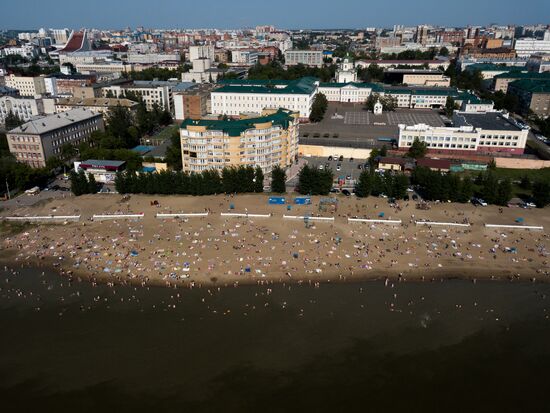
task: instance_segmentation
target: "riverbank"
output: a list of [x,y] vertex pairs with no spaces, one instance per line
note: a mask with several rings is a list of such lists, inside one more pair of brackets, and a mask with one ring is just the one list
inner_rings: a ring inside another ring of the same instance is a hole
[[[339,197],[337,211],[319,210],[320,197],[313,197],[311,205],[293,205],[289,211],[285,205],[268,205],[267,195],[217,196],[202,197],[91,195],[77,198],[54,200],[35,207],[13,208],[2,211],[2,215],[82,215],[80,222],[27,226],[16,234],[6,234],[2,243],[4,262],[54,266],[65,273],[107,282],[130,282],[140,284],[199,286],[292,282],[335,282],[390,278],[415,280],[449,278],[484,279],[533,279],[548,281],[550,240],[547,230],[550,226],[549,210],[476,207],[469,204],[433,204],[430,210],[417,210],[413,202],[400,204],[398,208],[389,206],[385,199],[375,198],[361,199]],[[93,214],[144,214],[142,219],[95,221],[89,219]],[[347,217],[378,218],[383,212],[383,219],[401,220],[401,224],[347,222]],[[525,225],[544,226],[544,230],[485,228],[485,224],[517,225],[518,220]],[[157,213],[207,213],[207,216],[161,219],[155,217]],[[471,222],[469,227],[415,225],[415,221],[435,221],[451,223]],[[333,221],[310,221],[306,224],[303,219],[285,219],[284,214],[300,216],[309,215],[335,219]],[[220,216],[220,213],[249,213],[248,217]],[[268,217],[250,217],[252,214],[267,214]]]

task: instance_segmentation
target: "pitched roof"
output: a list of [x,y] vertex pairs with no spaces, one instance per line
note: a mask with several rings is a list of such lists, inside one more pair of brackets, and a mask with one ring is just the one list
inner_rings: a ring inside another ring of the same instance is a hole
[[181,124],[181,128],[185,129],[189,126],[203,126],[210,130],[219,130],[225,132],[230,136],[240,136],[245,130],[255,128],[255,124],[271,122],[274,125],[278,125],[288,129],[289,123],[295,121],[294,112],[284,109],[280,109],[273,114],[265,116],[254,118],[235,120],[213,120],[201,119],[197,120],[189,119],[184,120]]
[[84,108],[77,108],[62,113],[51,115],[29,121],[18,127],[8,132],[10,133],[25,134],[42,134],[61,128],[68,126],[75,123],[95,117],[101,117],[101,115]]

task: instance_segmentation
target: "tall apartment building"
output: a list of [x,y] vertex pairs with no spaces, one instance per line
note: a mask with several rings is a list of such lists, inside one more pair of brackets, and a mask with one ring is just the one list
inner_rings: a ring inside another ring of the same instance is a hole
[[43,76],[37,76],[33,77],[27,76],[20,76],[12,74],[5,78],[5,86],[13,88],[18,90],[21,96],[34,96],[41,95],[46,93],[46,88]]
[[265,173],[270,173],[274,166],[278,165],[284,168],[290,166],[295,160],[298,153],[298,114],[284,109],[280,109],[273,113],[255,118],[235,120],[197,120],[187,119],[182,122],[180,131],[183,171],[198,172],[210,169],[220,170],[230,166],[260,166]]
[[323,50],[286,50],[284,53],[285,61],[285,65],[290,66],[300,64],[308,66],[323,67]]
[[204,58],[213,61],[215,60],[215,49],[214,45],[204,45],[200,46],[189,46],[189,53],[188,60],[191,61]]
[[60,155],[63,145],[68,144],[77,145],[88,140],[93,131],[104,130],[104,125],[102,115],[83,109],[74,109],[60,114],[56,114],[30,121],[8,132],[7,138],[10,151],[18,161],[26,163],[32,167],[44,167],[49,158]]
[[305,119],[309,117],[313,100],[316,94],[319,82],[315,78],[306,77],[292,81],[272,80],[223,80],[218,83],[223,86],[211,92],[212,106],[212,113],[231,116],[238,116],[244,113],[251,113],[260,114],[266,109],[275,109],[284,108],[298,113],[301,118]]
[[455,112],[453,119],[454,127],[436,127],[424,124],[410,126],[399,124],[399,140],[398,145],[400,149],[407,150],[412,144],[416,138],[427,144],[428,151],[433,153],[450,154],[494,153],[513,154],[522,154],[526,144],[529,129],[521,129],[499,112],[473,113]]

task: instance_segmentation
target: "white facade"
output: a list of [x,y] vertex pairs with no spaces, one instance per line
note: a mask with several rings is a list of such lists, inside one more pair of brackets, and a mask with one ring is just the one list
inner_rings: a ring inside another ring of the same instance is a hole
[[0,99],[0,124],[4,124],[6,116],[11,112],[11,113],[15,114],[24,121],[29,121],[32,117],[37,116],[43,113],[41,109],[41,101],[33,98],[21,98],[6,96],[2,96]]
[[192,62],[197,59],[205,58],[214,61],[215,59],[215,49],[214,45],[205,45],[201,46],[189,46],[189,56],[188,60]]
[[285,60],[285,65],[290,66],[300,64],[308,66],[322,67],[323,63],[323,51],[319,50],[287,50],[284,52]]
[[34,96],[41,95],[46,93],[46,89],[44,79],[45,78],[41,76],[33,77],[17,76],[13,74],[5,78],[5,85],[18,90],[21,96]]
[[543,54],[550,53],[550,36],[545,35],[545,37],[543,40],[531,39],[516,39],[514,43],[514,49],[518,57],[523,58],[528,57],[535,54]]
[[258,52],[251,50],[231,50],[231,57],[232,63],[244,64],[245,65],[255,65],[258,61]]
[[174,84],[169,82],[143,81],[136,81],[133,85],[127,86],[123,86],[115,85],[102,88],[102,96],[107,98],[107,94],[110,90],[115,98],[119,98],[124,97],[127,91],[135,93],[142,98],[148,110],[152,110],[154,105],[158,105],[161,109],[173,112],[173,104],[172,87]]
[[15,55],[19,55],[25,58],[30,59],[39,56],[39,50],[35,45],[29,44],[19,46],[7,47],[0,49],[0,55],[2,56]]
[[343,62],[339,66],[336,72],[336,82],[341,83],[348,83],[357,81],[357,71],[355,68],[355,64],[346,57]]
[[324,94],[329,102],[341,102],[364,103],[371,94],[372,92],[372,88],[362,84],[355,84],[351,83],[347,84],[339,84],[336,83],[332,84],[321,84],[318,89],[318,92]]

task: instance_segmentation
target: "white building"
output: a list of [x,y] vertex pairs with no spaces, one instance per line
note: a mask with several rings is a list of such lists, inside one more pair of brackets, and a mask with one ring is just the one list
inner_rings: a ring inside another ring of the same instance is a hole
[[214,62],[215,58],[215,49],[214,45],[205,45],[201,46],[189,46],[189,61],[193,61],[197,59],[201,59],[204,58],[209,59]]
[[46,93],[46,89],[44,80],[43,76],[30,77],[24,76],[19,76],[12,74],[5,78],[5,85],[8,87],[13,88],[18,90],[21,96],[34,96],[41,95]]
[[336,72],[336,82],[341,83],[348,83],[357,81],[357,71],[354,62],[349,58],[347,56],[339,66]]
[[25,45],[17,46],[5,47],[0,50],[0,56],[19,55],[27,59],[33,59],[39,55],[39,49],[35,45],[31,44],[23,44]]
[[258,61],[258,52],[254,50],[237,49],[239,50],[231,50],[231,57],[232,63],[236,63],[246,65],[255,65]]
[[529,57],[536,54],[545,54],[550,53],[550,31],[546,31],[543,39],[541,40],[536,39],[532,38],[528,39],[516,39],[514,42],[514,49],[516,53],[519,58],[524,58]]
[[322,67],[323,63],[323,50],[286,50],[284,53],[285,61],[285,65],[290,66],[300,64],[308,66]]
[[131,84],[123,85],[114,85],[102,88],[102,96],[106,98],[109,90],[115,98],[120,98],[125,97],[127,92],[131,92],[141,96],[148,110],[152,110],[155,104],[159,106],[161,109],[173,112],[173,103],[172,88],[178,85],[178,82],[162,81],[135,81]]
[[52,38],[53,38],[55,44],[59,45],[62,44],[66,44],[68,41],[70,33],[69,29],[65,28],[63,29],[50,29],[50,33]]
[[313,101],[316,94],[319,83],[315,78],[305,77],[292,81],[250,80],[228,80],[222,81],[222,86],[211,93],[211,99],[212,113],[231,116],[238,116],[244,113],[251,113],[260,114],[266,109],[276,109],[283,108],[299,113],[301,119],[309,118]]
[[126,61],[131,64],[155,64],[167,61],[179,61],[180,57],[179,53],[149,53],[145,54],[137,53],[128,53]]
[[499,112],[473,113],[455,112],[453,119],[454,127],[435,127],[424,124],[419,124],[412,126],[399,124],[399,140],[398,145],[400,149],[408,149],[417,137],[422,142],[426,142],[429,151],[440,153],[470,153],[474,152],[493,153],[522,154],[526,144],[529,129],[520,129],[505,116]]
[[373,87],[377,92],[379,88],[375,84],[369,83],[321,83],[317,91],[324,94],[329,102],[341,102],[360,103],[364,103],[373,91]]
[[16,115],[25,122],[30,120],[33,117],[44,113],[41,107],[41,101],[33,98],[22,98],[6,96],[2,96],[0,99],[0,124],[4,124],[6,116],[11,112]]
[[189,72],[182,73],[181,78],[183,82],[208,83],[213,83],[217,81],[218,77],[224,71],[211,66],[211,60],[206,58],[200,58],[192,61],[192,67]]

